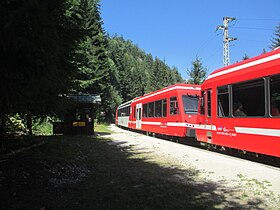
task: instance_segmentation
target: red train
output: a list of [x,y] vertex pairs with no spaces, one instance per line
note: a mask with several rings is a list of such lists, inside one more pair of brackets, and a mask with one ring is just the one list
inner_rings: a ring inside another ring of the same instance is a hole
[[128,128],[170,136],[185,137],[195,137],[195,133],[194,126],[197,120],[197,115],[199,95],[201,90],[199,85],[180,84],[176,84],[134,99],[119,106],[116,115],[116,124]]
[[197,141],[240,150],[277,157],[280,157],[280,48],[268,53],[222,68],[211,73],[202,85],[198,86],[186,84],[177,84],[140,97],[119,106],[116,115],[116,124],[127,128],[171,136],[186,137],[195,137]]
[[231,148],[279,157],[280,157],[280,62],[280,49],[273,51],[218,70],[214,71],[206,80],[202,85],[200,105],[197,123],[197,140],[200,141]]

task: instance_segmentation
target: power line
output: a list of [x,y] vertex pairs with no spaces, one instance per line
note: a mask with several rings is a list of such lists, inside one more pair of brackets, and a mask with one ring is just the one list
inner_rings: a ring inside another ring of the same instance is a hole
[[280,21],[280,19],[266,18],[238,18],[238,20],[249,20],[256,21],[254,20],[267,21]]
[[275,29],[261,28],[247,27],[233,27],[231,28],[244,29],[257,30],[269,30],[274,31]]
[[204,56],[204,61],[206,61],[211,60],[209,59],[215,56],[216,56],[220,49],[217,48],[217,49],[213,51],[212,50],[210,54],[209,52],[205,58]]
[[238,40],[241,41],[249,41],[252,42],[250,41],[254,42],[267,43],[267,41],[256,40],[250,39],[245,39],[242,38]]
[[206,48],[206,46],[212,42],[215,38],[221,34],[221,32],[217,34],[215,31],[213,35],[212,33],[208,38],[207,40],[206,38],[206,41],[202,43],[200,47],[198,48],[197,53],[198,54],[201,50]]

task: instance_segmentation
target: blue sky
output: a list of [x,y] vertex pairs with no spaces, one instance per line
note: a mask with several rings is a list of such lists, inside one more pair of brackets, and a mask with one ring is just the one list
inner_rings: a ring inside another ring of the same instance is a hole
[[275,28],[280,22],[280,0],[236,0],[232,1],[218,0],[111,0],[101,0],[101,14],[104,24],[104,30],[111,35],[116,33],[131,41],[136,44],[147,53],[151,53],[153,57],[157,57],[165,61],[167,65],[177,67],[183,78],[187,79],[187,69],[191,69],[191,63],[197,56],[202,59],[204,66],[208,68],[208,73],[223,66],[223,57],[222,30],[216,31],[216,27],[222,24],[224,16],[233,17],[238,19],[230,23],[229,36],[238,38],[238,40],[230,43],[230,61],[233,63],[240,61],[246,53],[250,58],[260,54],[263,49],[270,50],[271,39],[274,35]]

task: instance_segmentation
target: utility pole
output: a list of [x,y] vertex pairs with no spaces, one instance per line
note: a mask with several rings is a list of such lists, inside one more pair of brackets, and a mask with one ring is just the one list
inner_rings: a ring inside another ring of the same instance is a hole
[[217,26],[216,30],[222,29],[223,31],[223,62],[224,66],[228,66],[230,64],[229,49],[229,42],[232,41],[237,40],[237,38],[233,38],[228,36],[228,23],[234,20],[236,20],[236,18],[228,17],[223,17],[223,25]]

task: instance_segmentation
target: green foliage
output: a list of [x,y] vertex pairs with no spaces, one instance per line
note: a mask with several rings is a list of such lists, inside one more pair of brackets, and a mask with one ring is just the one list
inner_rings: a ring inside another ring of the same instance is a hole
[[[6,128],[6,132],[10,134],[17,135],[27,134],[28,133],[26,116],[21,116],[20,114],[17,114],[13,115],[9,115],[8,118]],[[38,135],[51,135],[52,133],[52,118],[50,117],[39,118],[37,117],[33,117],[32,119],[33,123],[32,126],[33,134]]]
[[94,131],[98,133],[112,133],[112,131],[108,128],[108,124],[99,123],[95,123],[94,126]]
[[116,83],[114,83],[114,86],[119,93],[123,101],[127,101],[144,94],[176,83],[182,83],[183,79],[176,68],[171,68],[158,58],[153,58],[151,54],[147,54],[136,45],[120,36],[114,35],[109,40],[108,53],[110,58],[114,63],[114,68],[116,72]]
[[47,118],[39,119],[34,119],[33,126],[32,124],[33,134],[38,135],[52,135],[53,133],[52,119],[49,117],[45,117]]
[[[78,88],[74,91],[84,93],[96,93],[101,94],[102,102],[95,114],[100,121],[112,122],[114,119],[115,109],[121,102],[130,100],[135,97],[137,97],[154,90],[183,81],[176,68],[171,69],[163,62],[157,58],[154,60],[152,56],[146,53],[130,41],[116,35],[110,37],[104,33],[102,26],[102,22],[99,11],[99,3],[96,4],[88,4],[87,12],[83,16],[85,20],[82,23],[86,25],[91,25],[92,31],[87,35],[86,39],[81,42],[77,51],[77,55],[81,58],[78,64],[79,70],[76,80]],[[100,115],[101,112],[106,115]]]
[[52,115],[63,109],[59,100],[57,98],[58,94],[67,92],[72,86],[73,78],[77,69],[73,62],[75,49],[78,40],[82,39],[83,31],[78,24],[79,19],[77,15],[69,13],[71,5],[64,0],[54,1],[43,0],[43,1],[32,0],[22,1],[24,0],[12,1],[5,0],[0,2],[0,10],[3,17],[0,21],[1,22],[0,47],[0,71],[1,75],[0,82],[0,112],[2,119],[7,118],[4,116],[19,113],[23,115],[28,114],[39,116]]
[[280,22],[276,27],[274,35],[276,36],[274,37],[273,37],[271,41],[272,43],[270,47],[272,49],[276,49],[274,48],[280,47]]
[[7,122],[6,129],[7,133],[14,134],[23,134],[27,133],[27,129],[23,118],[18,114],[14,114],[16,115],[9,115],[7,119],[8,119]]
[[189,79],[188,79],[187,83],[192,84],[200,84],[205,80],[207,72],[207,68],[203,66],[203,64],[200,58],[196,57],[196,58],[193,62],[192,60],[192,65],[191,70],[189,70],[187,71],[189,75]]
[[[152,55],[146,53],[131,42],[117,36],[110,37],[104,32],[100,9],[99,0],[60,0],[56,1],[42,0],[19,0],[15,1],[3,0],[0,4],[1,19],[0,48],[0,129],[2,134],[8,118],[7,116],[13,116],[17,113],[24,118],[24,122],[31,129],[30,123],[26,123],[32,116],[36,118],[43,118],[47,116],[57,116],[67,109],[68,105],[63,99],[58,99],[58,94],[77,93],[101,94],[102,103],[96,111],[95,116],[103,118],[100,113],[105,113],[103,121],[113,122],[116,107],[122,102],[166,86],[183,81],[176,68],[169,68],[164,62],[157,58],[153,59]],[[35,130],[40,126],[36,121]]]
[[82,16],[82,20],[80,23],[82,28],[87,28],[88,32],[85,39],[80,42],[76,52],[78,58],[77,63],[79,70],[75,80],[77,85],[73,92],[79,93],[100,94],[102,99],[102,103],[96,111],[95,116],[99,117],[99,113],[104,112],[105,114],[105,121],[113,121],[113,115],[116,105],[120,100],[118,93],[114,87],[114,85],[116,78],[115,74],[116,74],[113,61],[108,57],[107,52],[108,45],[107,44],[108,41],[103,30],[102,26],[102,22],[100,14],[100,7],[98,1],[85,0],[80,2],[83,4],[83,8],[84,12]]
[[246,53],[242,58],[242,60],[246,60],[250,58]]

